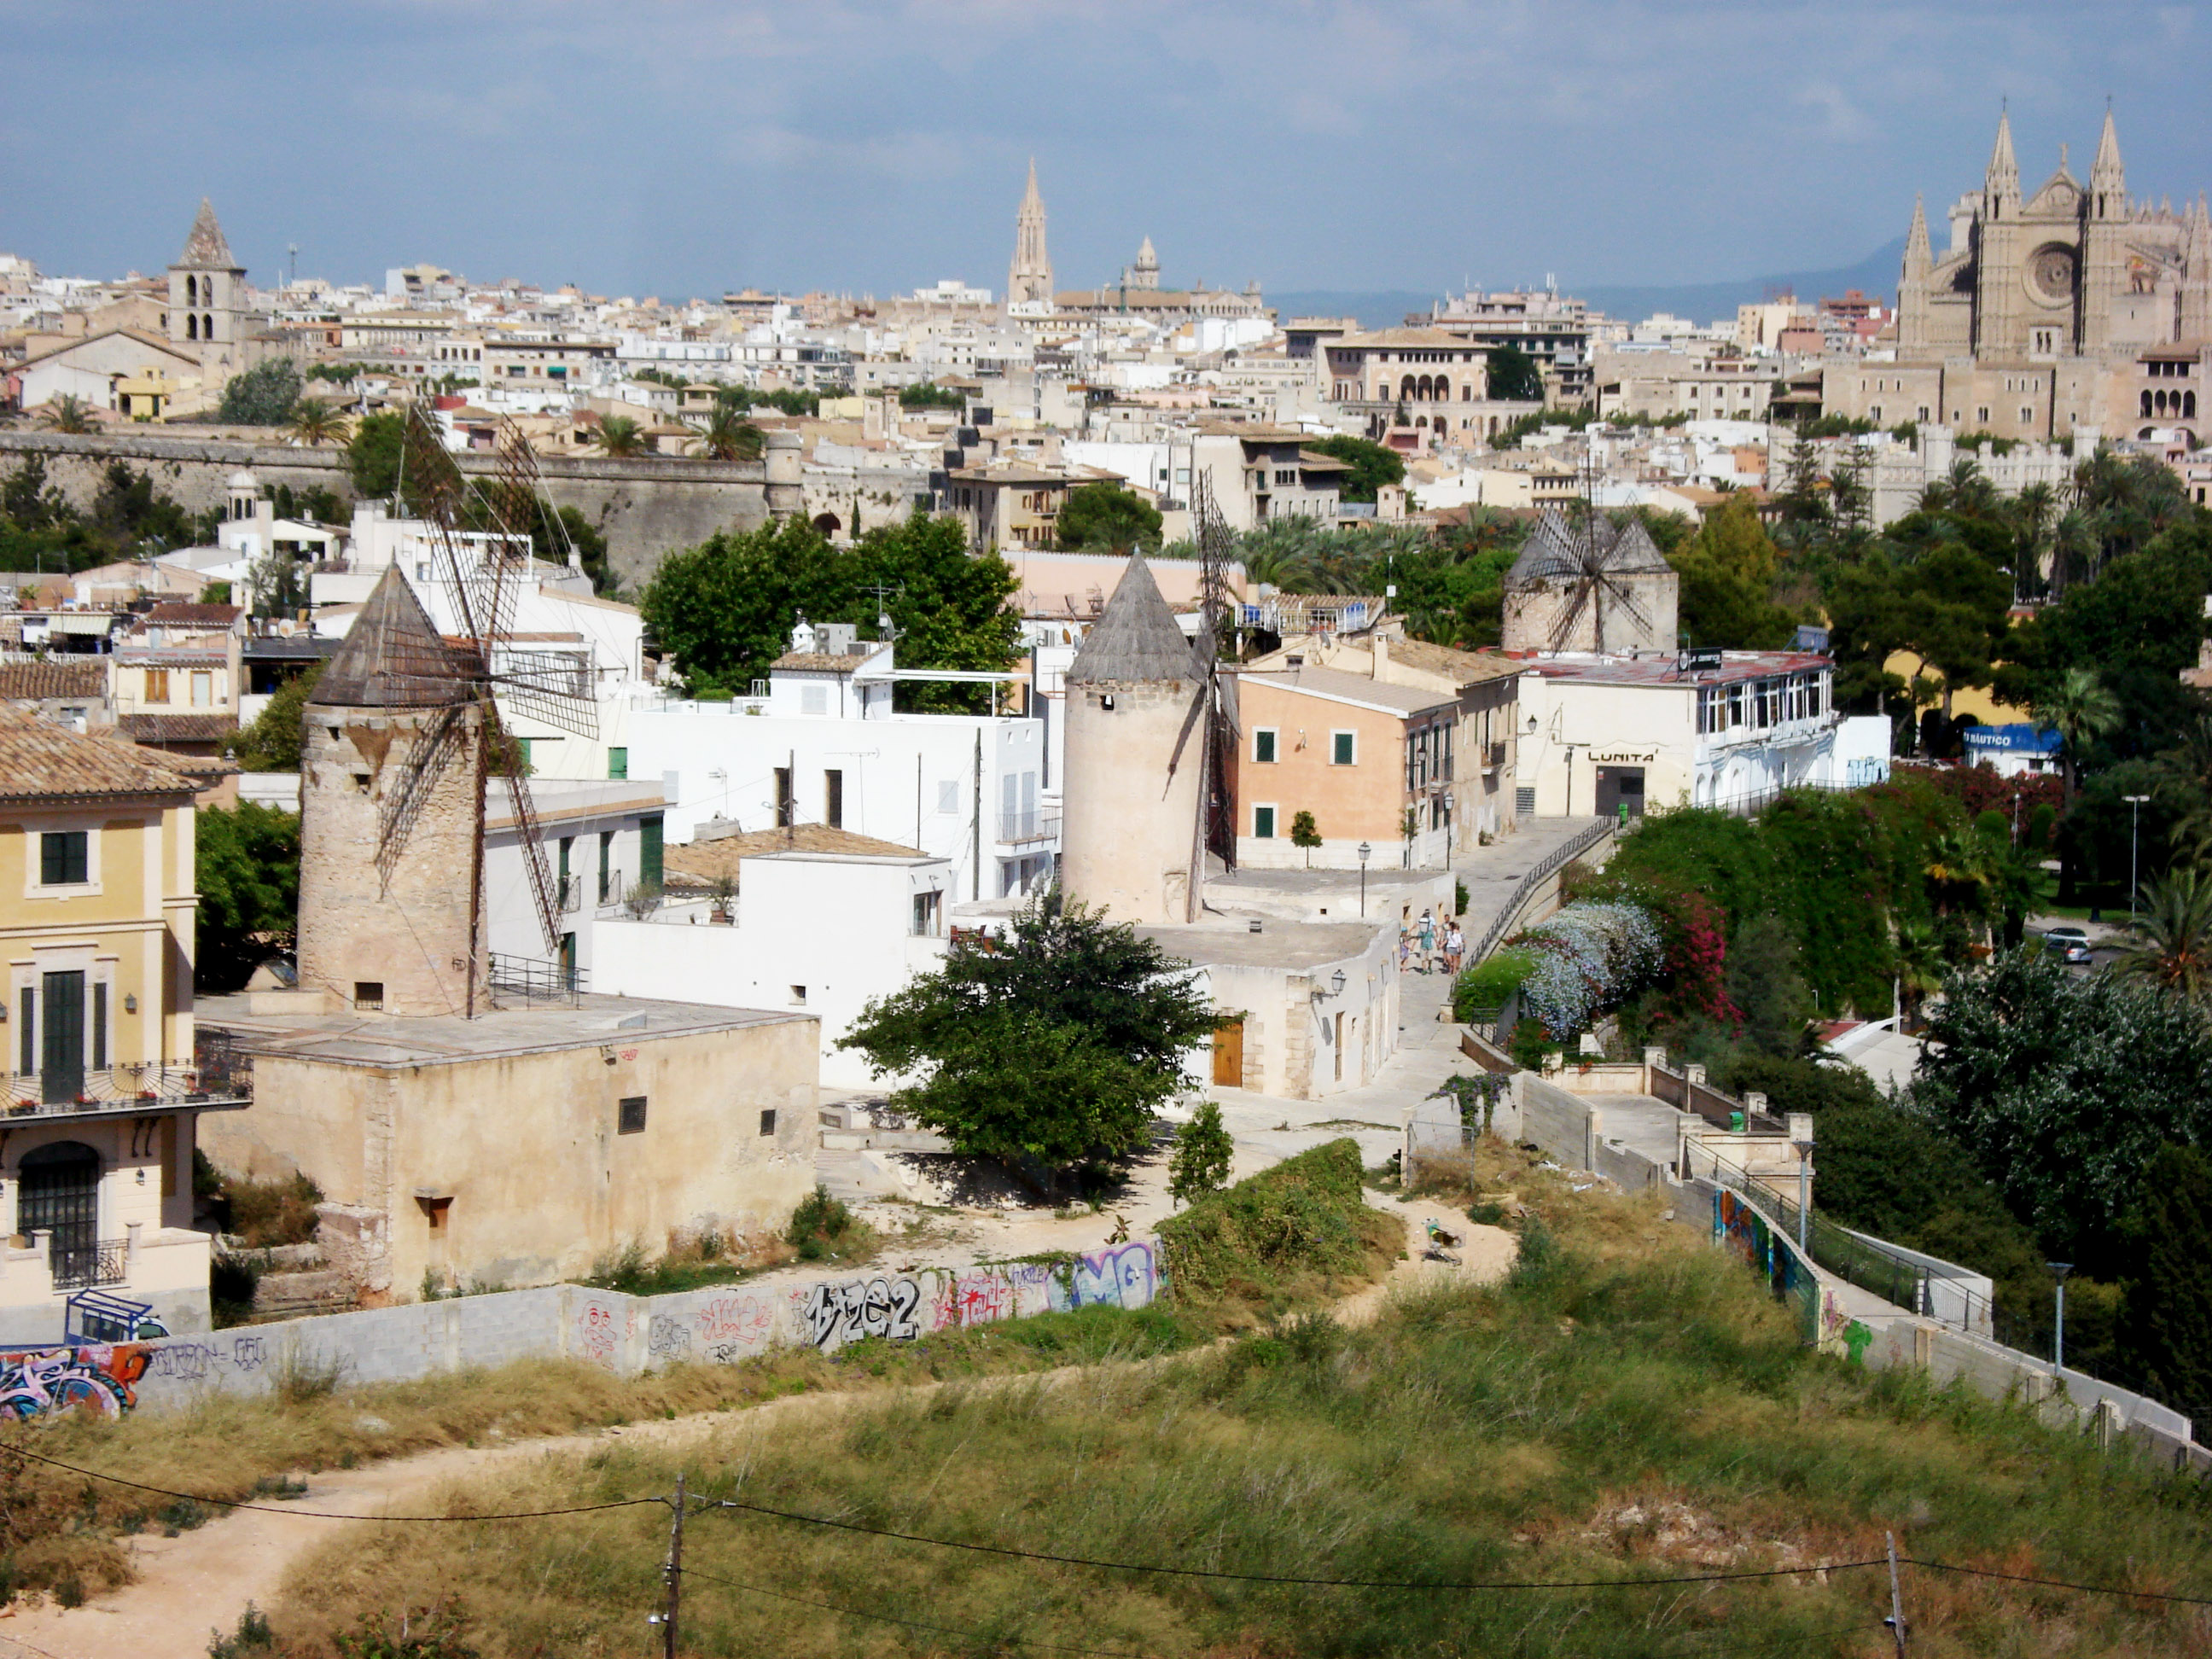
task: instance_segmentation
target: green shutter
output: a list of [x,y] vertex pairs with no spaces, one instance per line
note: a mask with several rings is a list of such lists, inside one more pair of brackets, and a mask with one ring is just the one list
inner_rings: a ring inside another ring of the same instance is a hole
[[640,822],[640,884],[650,889],[658,889],[663,884],[664,869],[663,816],[657,814],[642,817]]
[[1268,806],[1258,806],[1254,809],[1254,835],[1255,839],[1270,839],[1274,837],[1275,808]]
[[607,775],[610,780],[625,780],[629,777],[628,764],[628,750],[626,746],[611,746],[608,751],[608,767]]

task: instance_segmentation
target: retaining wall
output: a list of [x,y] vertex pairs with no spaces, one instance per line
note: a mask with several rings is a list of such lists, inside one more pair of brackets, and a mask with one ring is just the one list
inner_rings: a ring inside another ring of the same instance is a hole
[[1144,1238],[1056,1263],[1017,1262],[912,1271],[834,1274],[751,1285],[739,1284],[645,1298],[570,1284],[325,1316],[141,1342],[0,1352],[0,1413],[22,1418],[78,1406],[108,1413],[185,1406],[210,1391],[260,1395],[297,1370],[334,1368],[347,1384],[412,1380],[432,1373],[560,1356],[590,1362],[623,1377],[681,1361],[732,1364],[784,1346],[832,1351],[868,1337],[908,1340],[929,1333],[1098,1304],[1136,1309],[1150,1304],[1165,1278],[1157,1240]]

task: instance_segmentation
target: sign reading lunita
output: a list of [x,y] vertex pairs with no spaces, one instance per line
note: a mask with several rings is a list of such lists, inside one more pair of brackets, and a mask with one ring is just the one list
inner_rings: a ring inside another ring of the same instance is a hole
[[1590,757],[1593,763],[1603,765],[1623,764],[1648,764],[1656,762],[1656,748],[1638,750],[1592,750]]

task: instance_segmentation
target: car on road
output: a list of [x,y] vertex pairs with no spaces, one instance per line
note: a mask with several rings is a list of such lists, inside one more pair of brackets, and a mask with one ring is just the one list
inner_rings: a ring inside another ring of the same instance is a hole
[[2091,945],[2084,929],[2075,927],[2059,927],[2046,930],[2042,936],[2046,949],[2069,964],[2087,964],[2093,960]]

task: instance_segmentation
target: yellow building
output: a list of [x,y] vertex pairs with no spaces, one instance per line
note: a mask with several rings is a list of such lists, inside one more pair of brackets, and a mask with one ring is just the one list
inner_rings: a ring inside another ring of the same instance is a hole
[[76,733],[24,710],[0,708],[0,927],[8,946],[4,1033],[10,1073],[0,1135],[0,1209],[13,1219],[0,1253],[0,1346],[59,1340],[70,1303],[89,1291],[137,1306],[123,1334],[150,1318],[174,1332],[208,1328],[210,1237],[191,1229],[193,1152],[200,1113],[245,1105],[234,1093],[206,1090],[196,1055],[191,976],[196,907],[194,781],[161,765],[161,757],[110,735]]
[[[1984,726],[2033,721],[2032,711],[1998,702],[1987,687],[1959,689],[1951,698],[1952,718],[1971,715]],[[1909,684],[1917,677],[1940,682],[1942,675],[1912,652],[1901,650],[1893,653],[1885,660],[1884,670]]]

